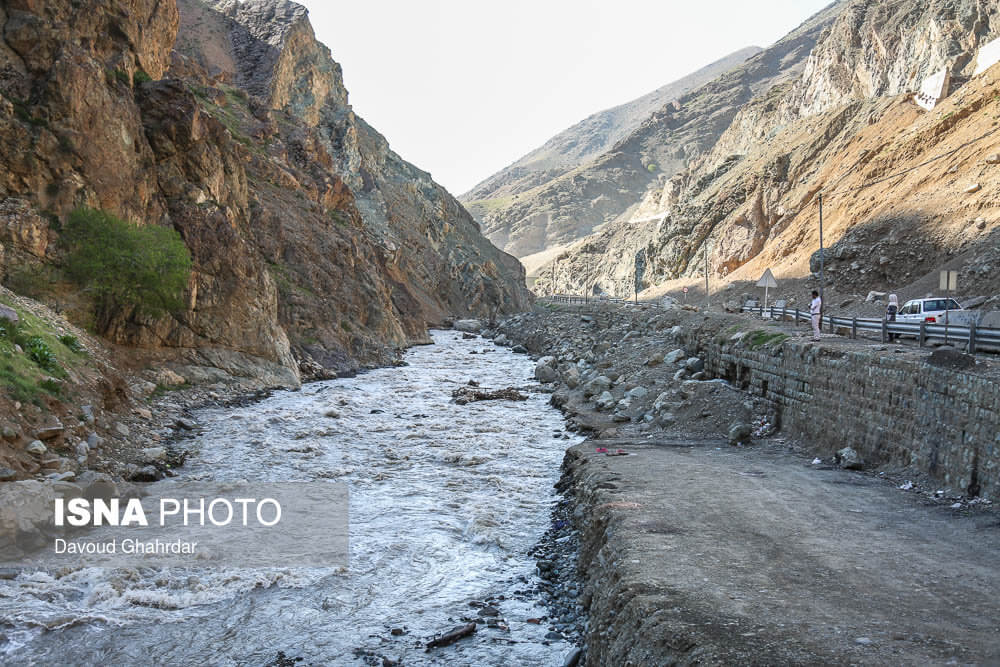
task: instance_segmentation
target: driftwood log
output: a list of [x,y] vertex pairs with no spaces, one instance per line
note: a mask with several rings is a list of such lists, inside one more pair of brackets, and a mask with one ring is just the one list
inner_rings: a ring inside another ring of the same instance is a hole
[[455,628],[439,637],[432,640],[427,644],[427,649],[446,646],[452,644],[460,639],[475,633],[477,628],[476,623],[472,622],[465,625]]

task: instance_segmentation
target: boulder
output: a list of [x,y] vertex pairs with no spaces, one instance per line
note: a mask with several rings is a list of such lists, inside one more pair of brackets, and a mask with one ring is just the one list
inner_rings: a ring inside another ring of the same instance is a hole
[[463,319],[455,321],[453,328],[458,331],[469,333],[478,334],[482,332],[484,325],[482,321],[477,319]]
[[15,480],[17,476],[17,472],[10,468],[4,467],[0,467],[0,482],[7,482]]
[[749,442],[753,430],[750,424],[738,422],[731,425],[728,432],[728,440],[730,445],[734,445]]
[[3,439],[9,442],[15,442],[20,436],[19,432],[16,426],[6,422],[0,429],[0,434],[2,434]]
[[150,447],[142,449],[140,453],[141,459],[144,463],[157,463],[166,461],[167,455],[167,450],[163,447]]
[[597,395],[610,389],[612,385],[611,380],[607,377],[602,375],[595,378],[584,385],[584,395],[587,397]]
[[696,373],[701,372],[704,368],[704,362],[699,358],[695,357],[691,357],[684,362],[684,368],[688,371],[692,373]]
[[604,391],[596,400],[596,404],[598,408],[603,409],[608,409],[615,404],[615,400],[613,396],[610,391]]
[[494,344],[498,346],[510,346],[511,343],[505,334],[501,333],[494,340]]
[[95,417],[93,407],[90,405],[84,405],[80,407],[82,419],[88,424],[95,424]]
[[14,309],[0,303],[0,321],[10,322],[15,324],[19,322],[19,317],[17,313]]
[[670,364],[675,364],[687,356],[684,350],[679,348],[671,352],[664,357],[664,362]]
[[26,451],[34,456],[43,456],[48,450],[46,446],[39,440],[34,440],[26,447]]
[[117,485],[109,475],[93,471],[85,471],[79,475],[75,483],[82,488],[82,496],[92,500],[97,498],[104,499],[114,498],[119,496],[119,490]]
[[657,352],[652,355],[645,363],[645,365],[653,367],[663,363],[664,359],[664,354],[661,352]]
[[576,389],[580,384],[581,378],[580,373],[576,366],[570,366],[562,375],[563,382],[571,389]]
[[649,394],[649,390],[645,387],[641,386],[638,386],[626,392],[626,397],[632,400],[640,400],[644,398]]
[[7,547],[18,547],[37,548],[49,542],[44,532],[51,517],[55,496],[55,492],[50,484],[34,480],[24,480],[0,485],[0,545]]
[[186,380],[184,377],[170,369],[163,368],[165,369],[158,369],[155,374],[156,384],[166,387],[174,387],[186,384]]
[[59,436],[64,432],[65,428],[60,422],[57,421],[40,429],[36,433],[36,438],[44,441],[53,439]]
[[556,382],[559,377],[557,372],[550,366],[543,364],[536,366],[534,374],[536,380],[542,383],[549,383]]
[[512,347],[512,352],[518,354],[526,354],[529,352],[525,346],[519,344]]
[[837,463],[841,468],[855,470],[861,470],[864,466],[863,462],[857,452],[852,447],[845,447],[837,452],[835,458]]
[[878,302],[882,300],[887,296],[887,292],[870,291],[865,299],[866,303],[873,303]]

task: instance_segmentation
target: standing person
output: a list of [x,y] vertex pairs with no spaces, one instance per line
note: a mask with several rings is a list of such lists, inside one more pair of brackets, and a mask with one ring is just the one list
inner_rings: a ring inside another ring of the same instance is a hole
[[[896,294],[890,294],[886,314],[886,321],[891,322],[895,322],[899,309],[898,298]],[[898,338],[898,334],[890,333],[888,337],[890,342],[894,342]]]
[[820,341],[820,333],[822,306],[822,301],[817,290],[812,290],[812,296],[813,298],[810,305],[810,310],[813,332],[813,336],[812,340],[816,341]]

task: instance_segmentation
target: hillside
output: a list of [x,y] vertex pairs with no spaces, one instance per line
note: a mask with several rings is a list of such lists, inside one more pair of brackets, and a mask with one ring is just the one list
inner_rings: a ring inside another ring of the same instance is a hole
[[[640,287],[658,293],[703,275],[705,245],[715,281],[755,280],[769,266],[779,278],[805,278],[818,267],[818,193],[825,193],[824,243],[828,246],[827,280],[845,292],[891,288],[905,295],[933,289],[929,281],[939,268],[961,268],[965,290],[990,290],[997,243],[994,154],[1000,146],[991,132],[998,116],[995,68],[973,78],[978,48],[1000,34],[1000,16],[994,2],[967,0],[963,2],[856,2],[845,3],[810,55],[804,71],[792,82],[769,88],[742,107],[711,152],[643,199],[631,221],[625,219],[570,248],[556,264],[556,290],[579,293],[601,291],[630,296],[635,286],[636,258],[640,257]],[[944,65],[952,70],[952,94],[930,113],[918,107],[907,93]],[[550,265],[541,269],[540,289],[549,290]]]
[[[69,0],[45,3],[11,1],[0,6],[0,158],[0,203],[7,223],[0,228],[0,271],[5,285],[60,309],[113,343],[180,368],[209,367],[269,384],[296,385],[304,368],[307,376],[349,372],[363,365],[390,363],[400,347],[427,340],[426,327],[453,316],[516,310],[528,303],[520,264],[491,245],[462,206],[425,173],[396,155],[382,136],[351,111],[339,66],[315,38],[305,8],[288,1],[100,0],[82,12]],[[131,307],[97,310],[87,293],[71,289],[62,276],[66,256],[59,235],[69,213],[80,206],[101,210],[140,224],[176,229],[192,257],[193,268],[180,312],[154,316]]]
[[827,9],[812,18],[779,42],[705,84],[692,89],[657,110],[636,129],[596,158],[532,189],[504,200],[482,217],[484,233],[498,246],[520,258],[578,240],[600,226],[615,220],[637,204],[651,187],[657,186],[688,166],[713,147],[743,105],[761,92],[798,76],[806,65],[806,59],[819,37],[836,16],[832,9]]
[[639,128],[642,123],[656,111],[689,91],[706,83],[744,62],[761,51],[759,47],[749,47],[733,53],[693,73],[632,101],[594,114],[556,135],[539,147],[476,186],[459,198],[478,219],[497,202],[534,187],[571,169],[586,163],[609,150],[618,142]]

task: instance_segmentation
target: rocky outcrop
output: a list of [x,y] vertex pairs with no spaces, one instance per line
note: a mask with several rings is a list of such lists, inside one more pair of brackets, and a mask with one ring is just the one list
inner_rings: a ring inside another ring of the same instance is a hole
[[[253,375],[270,384],[297,384],[301,366],[345,373],[363,364],[388,364],[399,348],[426,339],[426,327],[452,316],[487,316],[525,305],[522,268],[483,238],[475,222],[446,191],[391,151],[386,140],[351,112],[339,65],[315,38],[304,7],[280,0],[237,2],[128,2],[107,0],[82,14],[68,3],[7,3],[0,13],[5,38],[0,53],[0,134],[4,167],[0,171],[0,206],[8,222],[0,231],[0,272],[8,283],[29,264],[41,270],[59,264],[58,221],[76,206],[100,208],[140,223],[170,225],[179,231],[195,260],[184,312],[158,319],[128,311],[117,312],[98,323],[111,341],[155,352],[169,351],[183,363],[219,367],[235,375]],[[80,296],[54,290],[44,296],[51,301],[77,302]]]

